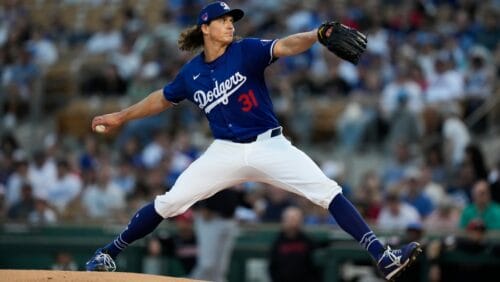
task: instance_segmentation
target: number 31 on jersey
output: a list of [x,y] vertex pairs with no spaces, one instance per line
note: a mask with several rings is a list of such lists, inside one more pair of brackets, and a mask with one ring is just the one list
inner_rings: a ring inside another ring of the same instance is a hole
[[251,111],[253,107],[258,107],[258,102],[254,94],[253,90],[249,90],[249,91],[250,92],[241,94],[238,99],[238,102],[242,103],[242,107],[241,110],[245,112],[247,112]]

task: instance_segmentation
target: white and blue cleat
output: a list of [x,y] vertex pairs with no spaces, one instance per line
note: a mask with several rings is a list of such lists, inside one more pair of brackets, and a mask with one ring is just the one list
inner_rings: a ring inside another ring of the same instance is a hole
[[93,257],[87,262],[86,263],[86,270],[89,271],[114,272],[116,269],[116,265],[112,257],[108,254],[103,251],[103,249],[98,249],[95,253]]
[[419,243],[415,242],[411,242],[400,249],[395,249],[393,250],[389,247],[386,249],[379,259],[377,264],[379,269],[382,273],[385,279],[389,281],[394,281],[394,279],[412,264],[416,261],[417,257],[422,251]]

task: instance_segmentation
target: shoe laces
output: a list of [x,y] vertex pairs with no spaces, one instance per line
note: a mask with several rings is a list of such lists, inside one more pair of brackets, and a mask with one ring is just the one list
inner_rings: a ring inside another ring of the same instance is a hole
[[114,272],[116,269],[116,265],[114,261],[108,254],[104,253],[99,253],[101,254],[97,255],[96,260],[98,260],[102,261],[102,262],[106,268],[107,271]]
[[389,247],[387,247],[380,259],[379,262],[380,263],[384,257],[387,257],[391,262],[391,263],[384,267],[387,268],[395,266],[400,266],[401,264],[401,255],[402,251],[398,249],[394,250],[393,250]]

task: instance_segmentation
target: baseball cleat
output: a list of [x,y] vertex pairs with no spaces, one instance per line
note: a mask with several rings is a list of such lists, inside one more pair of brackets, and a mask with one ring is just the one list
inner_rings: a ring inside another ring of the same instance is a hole
[[95,253],[93,257],[87,262],[86,263],[86,271],[91,271],[114,272],[116,269],[116,265],[114,261],[109,254],[105,253],[102,249],[98,249]]
[[379,259],[377,264],[379,269],[382,273],[385,278],[389,281],[394,281],[394,279],[412,264],[416,261],[417,256],[422,252],[422,250],[419,243],[415,242],[412,242],[399,249],[392,250],[389,246],[387,248]]

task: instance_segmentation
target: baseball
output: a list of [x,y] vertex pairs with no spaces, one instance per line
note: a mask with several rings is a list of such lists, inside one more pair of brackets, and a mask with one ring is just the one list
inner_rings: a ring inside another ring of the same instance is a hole
[[103,125],[99,125],[95,126],[95,131],[99,133],[103,133],[105,131],[106,127]]

